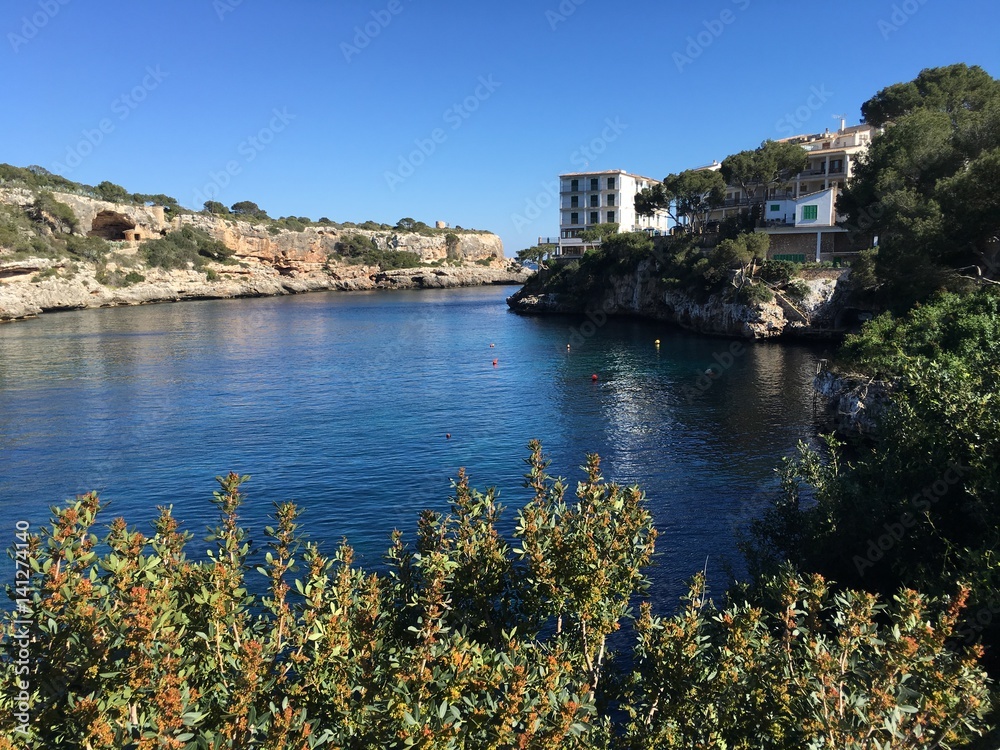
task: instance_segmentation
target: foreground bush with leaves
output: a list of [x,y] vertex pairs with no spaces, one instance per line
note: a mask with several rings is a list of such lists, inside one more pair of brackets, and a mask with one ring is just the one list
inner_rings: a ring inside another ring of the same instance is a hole
[[974,652],[956,653],[948,645],[964,594],[938,606],[907,590],[888,609],[866,594],[830,595],[823,581],[785,573],[770,584],[770,606],[738,602],[718,611],[704,598],[704,581],[696,579],[685,608],[673,618],[657,618],[645,603],[636,622],[635,652],[618,656],[608,650],[608,639],[630,615],[629,602],[644,591],[656,534],[641,491],[603,482],[595,455],[571,500],[562,481],[549,478],[539,444],[532,442],[527,483],[535,495],[520,512],[512,545],[496,530],[501,511],[494,492],[477,493],[460,472],[449,516],[424,512],[412,548],[395,533],[384,572],[367,573],[355,567],[346,543],[331,557],[299,539],[296,507],[278,504],[260,567],[262,595],[250,592],[251,542],[238,520],[243,476],[222,477],[214,501],[221,515],[208,560],[192,562],[183,551],[190,538],[164,508],[149,538],[116,519],[101,546],[93,532],[101,502],[93,493],[57,510],[50,530],[26,543],[33,575],[25,611],[8,616],[0,665],[0,748],[546,748],[658,747],[777,748],[930,748],[956,746],[983,730],[987,682]]

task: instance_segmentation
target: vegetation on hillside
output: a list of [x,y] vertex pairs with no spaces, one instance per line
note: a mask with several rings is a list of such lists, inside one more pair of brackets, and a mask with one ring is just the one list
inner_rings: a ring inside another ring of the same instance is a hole
[[645,281],[659,284],[663,290],[679,290],[702,302],[711,294],[752,304],[773,299],[770,287],[780,288],[789,285],[800,265],[766,259],[770,236],[759,233],[743,233],[723,240],[713,247],[703,248],[697,237],[690,235],[662,239],[656,242],[642,231],[607,235],[598,247],[586,251],[580,260],[545,264],[545,248],[530,249],[519,254],[517,258],[541,263],[540,272],[530,279],[524,288],[526,294],[557,293],[568,296],[582,308],[597,303],[608,289],[608,280],[613,277],[630,278],[642,269]]
[[940,289],[967,290],[972,280],[1000,278],[1000,218],[996,190],[1000,174],[1000,82],[977,66],[956,65],[922,71],[915,80],[885,88],[861,107],[868,122],[884,129],[858,164],[856,175],[841,197],[837,207],[848,215],[848,228],[880,238],[870,287],[888,307],[901,312]]
[[[884,602],[862,592],[832,592],[823,579],[783,571],[765,584],[773,607],[742,599],[714,605],[697,577],[680,613],[660,618],[644,603],[632,622],[632,602],[644,590],[657,536],[640,490],[604,482],[594,455],[572,498],[564,481],[550,478],[538,443],[532,443],[525,483],[533,496],[517,515],[517,530],[509,543],[497,531],[503,510],[492,491],[477,493],[460,472],[449,516],[424,512],[413,547],[394,534],[384,573],[359,570],[345,541],[332,555],[301,539],[296,506],[279,503],[259,553],[239,521],[243,476],[222,477],[214,501],[220,517],[205,560],[190,559],[185,551],[192,538],[164,507],[150,537],[115,519],[101,544],[94,532],[102,502],[92,493],[56,510],[51,526],[41,536],[22,535],[22,559],[32,579],[9,591],[20,607],[21,622],[7,621],[0,660],[0,747],[5,748],[353,748],[669,748],[718,747],[773,750],[826,746],[856,750],[952,747],[983,732],[987,681],[973,650],[951,644],[963,608],[964,590],[937,602],[907,590]],[[609,651],[608,637],[631,621],[626,653]]]
[[235,252],[221,242],[212,238],[205,232],[190,226],[184,226],[180,230],[172,232],[161,238],[144,242],[140,248],[140,254],[149,266],[169,270],[173,269],[202,268],[207,261],[227,262]]
[[961,582],[969,586],[972,611],[989,613],[988,619],[971,622],[990,646],[991,663],[1000,665],[1000,618],[994,617],[1000,596],[1000,562],[995,558],[1000,540],[1000,403],[1000,291],[984,290],[972,295],[947,294],[899,319],[886,314],[866,325],[861,335],[849,337],[841,353],[842,366],[891,384],[891,400],[885,405],[876,435],[844,446],[833,440],[823,454],[807,448],[785,467],[786,490],[756,534],[753,557],[761,569],[772,569],[786,559],[843,583],[885,594],[904,584],[933,595],[948,592]]
[[[71,207],[57,200],[52,191],[68,192],[117,203],[164,206],[169,215],[187,211],[168,195],[131,194],[122,187],[106,181],[92,187],[67,180],[40,167],[19,168],[0,164],[0,187],[19,187],[35,193],[35,201],[27,209],[11,204],[0,204],[0,250],[16,259],[30,257],[82,260],[97,263],[97,280],[105,285],[120,286],[144,280],[135,269],[118,270],[117,266],[130,266],[130,258],[115,254],[113,246],[100,238],[82,236],[84,230]],[[325,217],[316,222],[304,216],[273,219],[256,203],[244,199],[228,207],[217,201],[205,201],[203,213],[223,218],[265,225],[271,234],[287,231],[302,232],[308,227],[320,227],[334,230],[357,229],[377,232],[388,237],[404,232],[444,238],[448,261],[462,260],[459,233],[475,233],[480,230],[465,230],[460,227],[438,229],[411,218],[402,218],[396,225],[378,224],[374,222],[338,224]],[[211,276],[215,273],[205,265],[208,261],[227,262],[233,252],[201,230],[186,226],[162,238],[148,240],[141,245],[140,255],[151,267],[169,269],[196,268]],[[348,233],[329,260],[380,267],[384,270],[421,266],[424,262],[418,253],[387,248],[366,234]]]

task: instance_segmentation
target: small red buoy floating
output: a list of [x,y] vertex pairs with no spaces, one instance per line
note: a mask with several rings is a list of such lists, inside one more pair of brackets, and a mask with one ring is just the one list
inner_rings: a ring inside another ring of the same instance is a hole
[[493,365],[495,368],[498,364],[498,359],[494,359],[493,361]]
[[591,378],[593,382],[599,381],[598,380],[598,376],[597,374],[593,374]]

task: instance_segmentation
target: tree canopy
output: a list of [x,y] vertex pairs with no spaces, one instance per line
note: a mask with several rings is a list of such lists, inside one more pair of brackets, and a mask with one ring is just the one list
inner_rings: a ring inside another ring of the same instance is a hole
[[726,181],[718,170],[699,169],[701,170],[686,170],[678,174],[669,174],[661,183],[641,191],[636,195],[635,208],[640,215],[651,216],[658,210],[665,210],[677,224],[686,226],[689,231],[701,231],[712,209],[722,205],[725,198]]
[[265,219],[269,218],[266,212],[255,203],[251,201],[242,201],[236,203],[231,206],[231,213],[241,218],[258,219]]
[[856,166],[855,176],[839,199],[838,209],[847,215],[847,227],[866,236],[878,236],[879,246],[876,274],[888,301],[900,310],[942,288],[960,288],[963,283],[955,272],[964,268],[966,275],[996,278],[1000,273],[1000,209],[995,188],[1000,162],[1000,83],[978,68],[957,65],[923,71],[914,81],[886,88],[862,106],[862,111],[876,123],[886,125]]
[[800,146],[791,142],[766,140],[756,149],[743,151],[727,157],[722,161],[721,174],[726,183],[739,185],[746,194],[751,206],[764,201],[764,195],[757,196],[758,190],[788,180],[806,168],[808,161],[807,152]]

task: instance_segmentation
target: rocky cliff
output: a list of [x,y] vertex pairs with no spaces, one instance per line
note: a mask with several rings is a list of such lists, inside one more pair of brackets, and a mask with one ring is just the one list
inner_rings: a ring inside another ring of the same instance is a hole
[[[16,254],[0,246],[0,320],[22,319],[47,311],[180,300],[274,295],[326,290],[354,290],[451,287],[490,284],[523,284],[531,273],[504,257],[501,239],[491,233],[456,230],[426,234],[344,228],[334,225],[309,226],[299,231],[204,214],[184,213],[169,219],[160,207],[112,203],[74,194],[56,192],[52,198],[71,208],[77,219],[77,234],[101,237],[111,243],[107,256],[93,261],[42,253],[37,258],[23,250]],[[139,248],[143,241],[160,237],[189,225],[224,243],[234,253],[228,263],[209,263],[202,269],[163,270],[145,265]],[[376,266],[352,265],[338,258],[336,244],[351,234],[366,236],[377,249],[414,252],[425,265],[410,269],[384,271]],[[37,194],[25,189],[0,189],[0,203],[27,209],[34,205]],[[51,234],[55,223],[39,216],[38,224]]]
[[892,383],[868,377],[824,370],[815,377],[814,386],[825,402],[824,419],[826,426],[842,437],[874,434],[879,420],[890,406],[893,390]]
[[843,283],[848,272],[836,270],[814,272],[803,281],[809,291],[801,298],[794,301],[778,291],[773,302],[746,304],[733,300],[731,295],[714,294],[700,301],[691,295],[665,285],[655,267],[653,258],[642,262],[630,273],[611,275],[601,280],[598,291],[584,299],[577,295],[547,290],[544,284],[524,288],[508,299],[509,306],[517,312],[527,314],[585,314],[600,311],[609,315],[631,315],[670,322],[688,330],[704,334],[759,339],[782,337],[827,337],[835,334],[839,308],[844,294]]

